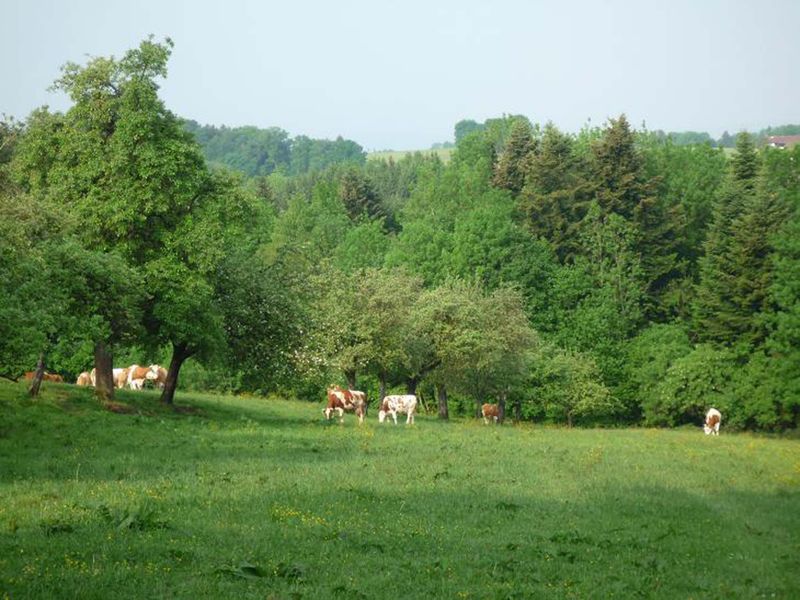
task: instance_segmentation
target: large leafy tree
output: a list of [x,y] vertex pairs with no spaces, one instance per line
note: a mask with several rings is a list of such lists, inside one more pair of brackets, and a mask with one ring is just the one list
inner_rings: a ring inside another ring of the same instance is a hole
[[[223,255],[216,229],[226,225],[212,207],[230,188],[209,174],[196,142],[158,96],[158,80],[164,77],[173,42],[156,43],[151,37],[119,59],[95,57],[83,65],[68,62],[55,86],[68,94],[74,104],[64,115],[36,112],[17,154],[16,174],[24,187],[52,204],[64,207],[74,221],[74,232],[85,249],[99,253],[113,252],[141,274],[148,298],[144,305],[144,324],[150,339],[169,340],[175,350],[163,400],[171,403],[180,364],[191,354],[200,353],[219,339],[219,311],[211,300],[214,288],[211,265]],[[99,391],[110,394],[111,347],[123,340],[113,327],[94,339]]]

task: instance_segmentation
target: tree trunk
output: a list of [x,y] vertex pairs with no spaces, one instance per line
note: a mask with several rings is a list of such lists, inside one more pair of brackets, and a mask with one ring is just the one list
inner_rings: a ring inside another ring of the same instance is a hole
[[498,404],[498,424],[502,424],[504,420],[505,416],[505,410],[507,393],[505,390],[500,393]]
[[356,389],[356,370],[346,370],[344,373],[346,378],[349,389]]
[[183,364],[192,354],[184,344],[178,345],[173,344],[173,352],[162,394],[160,399],[163,404],[174,405],[174,396],[176,389],[180,370]]
[[517,423],[521,422],[521,400],[518,394],[513,403],[514,411],[514,421]]
[[482,418],[482,397],[478,396],[477,398],[476,396],[476,406],[475,417],[479,419]]
[[387,376],[385,371],[381,371],[379,377],[380,386],[379,395],[379,406],[383,399],[386,395],[387,383],[386,385]]
[[40,353],[39,360],[38,358],[37,366],[33,380],[29,389],[29,395],[33,398],[37,397],[39,392],[45,369],[45,357],[44,353]]
[[94,352],[96,374],[95,379],[95,392],[99,399],[106,401],[112,400],[114,396],[113,365],[113,359],[104,342],[96,342]]
[[440,386],[436,386],[436,392],[438,404],[438,415],[439,419],[444,420],[448,420],[449,418],[448,409],[447,392],[445,384]]
[[406,393],[412,395],[417,395],[418,378],[416,377],[406,377]]

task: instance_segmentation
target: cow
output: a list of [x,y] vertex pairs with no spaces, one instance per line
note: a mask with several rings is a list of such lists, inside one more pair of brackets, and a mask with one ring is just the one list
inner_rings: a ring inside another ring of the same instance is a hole
[[384,397],[381,403],[380,409],[378,414],[379,422],[383,423],[387,415],[391,416],[396,426],[397,423],[397,413],[403,413],[407,414],[407,419],[406,424],[414,424],[414,415],[417,403],[417,396],[408,394],[410,395],[391,395]]
[[83,372],[78,375],[76,382],[76,385],[81,386],[87,386],[91,385],[91,377],[89,372]]
[[[127,383],[128,368],[112,368],[112,378],[113,384],[116,389],[123,389]],[[96,368],[93,368],[89,373],[89,383],[83,385],[91,385],[92,387],[96,387]]]
[[[59,383],[63,383],[63,379],[62,375],[50,373],[45,371],[42,377],[42,381],[47,381]],[[25,372],[24,377],[25,380],[33,380],[36,374],[35,370],[30,372]]]
[[331,419],[334,412],[338,412],[340,421],[342,422],[344,411],[355,412],[359,420],[359,424],[363,423],[366,415],[366,393],[356,390],[344,389],[337,385],[327,388],[327,394],[328,402],[325,409],[322,411],[328,421]]
[[499,408],[498,404],[484,403],[481,408],[481,412],[483,417],[484,422],[487,426],[489,423],[489,419],[492,419],[494,423],[497,423],[499,419]]
[[705,421],[703,428],[706,435],[719,435],[719,430],[721,423],[721,412],[712,407],[706,414]]
[[164,389],[166,382],[168,371],[159,365],[150,365],[150,369],[156,373],[157,377],[152,380],[158,389]]
[[155,364],[148,367],[143,367],[133,364],[127,370],[127,376],[126,381],[131,390],[139,390],[143,389],[145,381],[155,381],[158,377],[158,371]]

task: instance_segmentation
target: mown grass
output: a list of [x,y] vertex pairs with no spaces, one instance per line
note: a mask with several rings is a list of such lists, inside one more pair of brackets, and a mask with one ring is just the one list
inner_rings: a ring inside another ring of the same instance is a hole
[[683,598],[800,597],[800,441],[740,434],[706,437],[697,430],[571,430],[533,426],[486,427],[473,421],[439,423],[432,417],[419,417],[416,427],[378,425],[375,413],[359,428],[350,414],[343,425],[323,423],[319,404],[183,394],[178,401],[189,409],[177,414],[159,407],[154,393],[121,393],[118,400],[133,413],[121,415],[101,408],[88,390],[48,383],[41,400],[28,401],[21,384],[0,384],[0,598],[395,598],[670,597]]

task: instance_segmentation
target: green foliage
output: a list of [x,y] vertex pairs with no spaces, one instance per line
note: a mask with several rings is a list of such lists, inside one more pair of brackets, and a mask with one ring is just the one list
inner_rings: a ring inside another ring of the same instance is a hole
[[692,350],[687,330],[682,324],[652,324],[628,342],[625,366],[625,379],[623,395],[629,413],[638,417],[642,407],[653,405],[658,397],[660,384],[665,378],[674,361],[689,354]]
[[539,407],[547,418],[559,422],[565,422],[571,427],[575,421],[594,422],[611,417],[621,409],[621,405],[602,382],[602,378],[595,363],[591,357],[578,352],[565,351],[550,345],[544,345],[533,355],[530,379],[534,394],[534,405]]
[[519,205],[526,218],[525,224],[533,234],[541,237],[549,242],[560,259],[564,260],[575,253],[576,227],[584,217],[590,193],[586,164],[577,153],[573,139],[569,136],[560,132],[552,123],[547,123],[538,150],[529,157],[525,186],[519,198]]
[[346,231],[343,238],[334,251],[334,263],[341,271],[350,272],[361,269],[381,267],[384,263],[386,254],[391,240],[386,237],[381,221],[365,221]]
[[644,399],[642,403],[646,423],[652,425],[676,425],[688,423],[701,424],[708,409],[713,406],[721,411],[723,415],[729,415],[734,407],[730,394],[731,380],[737,368],[736,357],[732,351],[716,348],[708,344],[699,344],[688,354],[678,357],[673,360],[660,384],[658,384],[653,395]]
[[526,120],[519,119],[514,121],[508,139],[495,167],[493,182],[499,188],[508,190],[516,195],[522,190],[526,182],[526,176],[530,159],[536,148],[536,143],[530,123]]
[[339,180],[339,194],[343,204],[352,220],[358,220],[362,218],[373,219],[382,216],[383,211],[376,193],[369,179],[358,170],[354,168],[348,168],[341,176]]
[[339,137],[335,140],[313,139],[303,135],[291,139],[286,131],[276,127],[262,129],[252,126],[230,128],[225,126],[218,127],[200,124],[188,119],[183,125],[195,138],[202,148],[203,153],[208,163],[233,169],[251,177],[266,176],[276,172],[297,175],[323,170],[335,164],[365,164],[366,156],[361,146],[354,142]]
[[760,163],[752,137],[746,132],[741,132],[736,139],[736,151],[732,160],[732,170],[733,180],[739,183],[743,187],[748,190],[753,190],[759,170]]
[[480,124],[473,120],[465,119],[455,124],[454,131],[455,144],[457,144],[469,134],[483,130],[484,125]]

